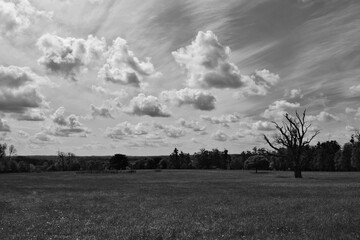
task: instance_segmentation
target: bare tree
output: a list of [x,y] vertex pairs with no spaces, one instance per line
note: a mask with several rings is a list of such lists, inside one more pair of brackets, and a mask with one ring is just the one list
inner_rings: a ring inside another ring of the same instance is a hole
[[308,138],[305,139],[311,125],[305,120],[306,114],[306,110],[304,110],[302,115],[300,116],[296,110],[296,117],[291,116],[287,113],[284,115],[285,119],[281,125],[275,122],[274,122],[277,132],[273,138],[273,142],[270,141],[266,135],[264,135],[264,138],[271,148],[275,149],[279,154],[281,146],[287,148],[287,156],[289,160],[293,163],[295,178],[302,178],[301,169],[302,166],[301,161],[301,156],[305,147],[319,134],[319,130],[317,130],[311,134]]

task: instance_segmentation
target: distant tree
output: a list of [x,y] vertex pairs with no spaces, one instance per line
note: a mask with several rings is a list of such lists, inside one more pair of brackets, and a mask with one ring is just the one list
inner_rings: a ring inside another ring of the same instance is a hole
[[111,157],[109,161],[109,165],[111,169],[115,169],[120,170],[120,169],[125,170],[128,165],[129,167],[129,164],[127,156],[123,154],[115,154],[115,155]]
[[57,152],[58,158],[58,163],[59,163],[58,165],[61,171],[65,171],[66,169],[66,155],[68,155],[64,152],[60,151]]
[[245,162],[244,164],[246,169],[255,169],[255,170],[257,174],[258,170],[267,170],[269,169],[269,165],[270,163],[264,156],[260,155],[253,155],[255,156],[250,156]]
[[159,163],[158,165],[160,169],[167,169],[168,165],[168,162],[164,159],[162,159]]
[[351,161],[353,148],[353,144],[349,143],[344,143],[342,151],[340,151],[340,158],[336,159],[339,161],[336,161],[336,166],[337,170],[346,171],[350,171],[351,169]]
[[323,143],[318,143],[316,147],[316,154],[315,158],[317,169],[317,170],[324,171],[334,171],[335,169],[335,155],[340,149],[340,145],[334,140],[330,140],[332,141],[321,142]]
[[169,167],[172,168],[179,169],[181,166],[179,155],[179,152],[177,148],[175,148],[173,152],[170,155],[170,160]]
[[287,113],[284,115],[285,119],[281,125],[275,122],[274,122],[277,132],[277,133],[274,137],[274,141],[270,141],[268,137],[265,134],[264,137],[265,141],[269,144],[269,146],[275,150],[280,154],[280,148],[285,147],[287,151],[287,158],[293,163],[293,167],[295,178],[302,178],[302,169],[301,156],[304,150],[304,147],[308,145],[319,133],[319,131],[316,131],[310,135],[310,137],[306,139],[305,138],[311,125],[307,123],[305,119],[306,115],[306,111],[305,109],[301,117],[297,111],[295,117],[292,116]]
[[359,171],[360,169],[360,142],[358,141],[354,143],[353,146],[351,160],[351,165],[354,170]]

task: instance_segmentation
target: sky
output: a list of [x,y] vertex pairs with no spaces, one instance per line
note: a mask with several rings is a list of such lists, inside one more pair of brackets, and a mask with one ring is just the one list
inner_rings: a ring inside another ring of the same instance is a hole
[[258,147],[267,147],[262,134],[272,137],[275,132],[273,121],[281,122],[284,114],[307,111],[307,119],[312,125],[309,134],[320,129],[320,133],[313,141],[337,140],[341,145],[350,140],[351,134],[359,128],[360,108],[360,1],[356,0],[190,0],[60,0],[0,0],[0,142],[15,145],[19,155],[54,155],[58,151],[72,152],[78,155],[111,155],[117,153],[132,155],[157,155],[170,154],[175,147],[185,152],[193,153],[202,148],[223,150],[228,149],[231,154]]

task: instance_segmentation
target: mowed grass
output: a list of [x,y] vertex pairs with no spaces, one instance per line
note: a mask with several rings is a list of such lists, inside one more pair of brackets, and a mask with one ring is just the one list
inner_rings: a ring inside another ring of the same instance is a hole
[[126,173],[116,174],[76,174],[72,172],[56,173],[0,174],[0,239],[360,239],[360,173],[336,173],[306,172],[303,179],[294,179],[292,172],[265,172],[257,175],[250,171],[186,170],[166,170],[158,173],[153,170],[146,170],[131,174]]

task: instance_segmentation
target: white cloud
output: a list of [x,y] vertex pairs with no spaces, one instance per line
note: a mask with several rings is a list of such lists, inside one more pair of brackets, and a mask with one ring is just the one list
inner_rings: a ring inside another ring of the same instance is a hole
[[1,35],[4,35],[9,37],[13,34],[22,32],[27,29],[33,24],[35,20],[44,18],[49,20],[52,16],[52,13],[38,10],[34,8],[28,0],[16,0],[8,1],[0,0],[0,31]]
[[226,141],[231,138],[226,134],[226,133],[221,130],[217,130],[216,132],[211,135],[212,139],[213,139],[217,141]]
[[240,116],[238,113],[232,113],[234,114],[222,115],[219,117],[211,117],[207,115],[201,115],[201,118],[204,120],[209,122],[213,124],[220,124],[224,126],[228,127],[228,124],[231,123],[239,122],[241,117]]
[[11,116],[20,121],[44,121],[46,118],[45,114],[42,110],[38,109],[37,109],[28,110],[28,111],[24,113],[19,113],[11,114],[13,115]]
[[230,61],[230,48],[227,46],[223,46],[218,40],[217,36],[211,31],[204,32],[200,31],[193,42],[189,45],[176,51],[172,52],[172,54],[176,62],[188,72],[188,79],[186,83],[188,87],[197,88],[238,88],[243,87],[242,91],[239,92],[246,95],[266,95],[269,89],[279,81],[279,75],[272,73],[265,69],[261,70],[256,70],[251,76],[241,75],[240,71],[236,65]]
[[37,75],[30,70],[30,68],[13,66],[6,67],[4,66],[0,66],[0,111],[4,112],[13,113],[24,113],[32,109],[48,106],[38,89],[38,86],[46,82],[46,80]]
[[145,62],[141,62],[128,47],[126,40],[118,37],[114,40],[112,45],[107,53],[108,59],[107,57],[106,64],[98,71],[98,78],[104,81],[125,85],[130,85],[136,87],[141,87],[143,77],[149,76],[155,74],[155,70],[153,65],[150,61],[150,58],[147,58]]
[[92,84],[91,89],[93,92],[107,96],[117,97],[124,98],[128,97],[128,93],[123,89],[116,91],[111,91],[102,87],[103,86],[93,85]]
[[98,61],[103,58],[103,56],[106,50],[106,42],[104,38],[100,39],[91,35],[86,39],[67,37],[69,38],[64,38],[48,33],[40,37],[37,42],[38,48],[42,51],[43,55],[38,59],[38,63],[45,66],[46,69],[53,73],[55,73],[77,82],[77,73],[83,68],[98,64]]
[[265,131],[271,131],[275,129],[274,126],[274,124],[270,122],[266,121],[259,121],[261,120],[258,121],[253,123],[252,125],[252,129],[256,130]]
[[140,116],[147,115],[153,117],[169,117],[170,113],[165,105],[161,104],[157,97],[151,96],[145,96],[145,94],[141,93],[139,95],[135,97],[130,101],[130,105],[126,108],[125,107],[124,111],[131,114]]
[[192,121],[194,120],[188,121],[187,122],[184,118],[180,118],[178,121],[179,124],[184,127],[191,129],[193,129],[193,131],[198,132],[204,131],[206,128],[206,126],[201,126],[199,122],[197,121]]
[[287,90],[284,95],[284,97],[289,97],[287,98],[291,99],[303,98],[302,90],[300,89],[292,89],[289,91]]
[[282,118],[288,109],[295,109],[300,107],[300,104],[298,103],[291,103],[285,100],[277,100],[274,102],[264,111],[263,116],[264,117],[269,119],[272,118],[276,119],[281,118]]
[[203,110],[205,111],[209,111],[215,109],[216,98],[210,93],[205,91],[195,89],[185,88],[184,89],[178,90],[164,91],[160,93],[161,99],[162,99],[166,101],[171,101],[175,103],[179,106],[186,104],[192,105],[195,109]]
[[69,115],[70,116],[65,117],[64,112],[65,114],[65,108],[63,107],[59,107],[50,117],[53,121],[55,124],[55,126],[51,126],[47,128],[44,128],[44,132],[49,135],[52,135],[62,137],[78,136],[85,137],[87,133],[91,133],[89,129],[85,127],[83,127],[83,124],[79,122],[79,117],[73,114]]
[[319,113],[316,117],[317,120],[321,122],[340,121],[338,120],[340,119],[336,116],[325,111],[323,111]]
[[8,132],[12,131],[10,130],[10,126],[8,125],[6,120],[2,119],[0,119],[0,132]]
[[103,105],[99,107],[97,107],[92,104],[91,105],[91,116],[94,118],[98,117],[109,118],[114,118],[111,113],[111,108],[110,108],[107,106]]
[[186,135],[186,131],[182,128],[180,128],[170,125],[164,125],[157,123],[154,124],[155,129],[159,129],[164,131],[165,134],[169,137],[174,138],[178,138]]
[[26,132],[22,130],[18,130],[17,133],[20,137],[24,138],[28,138],[30,136],[29,133]]
[[359,110],[353,109],[355,108],[346,107],[345,112],[348,114],[352,114],[357,112]]
[[190,87],[213,88],[240,88],[243,84],[239,69],[234,64],[229,61],[230,48],[220,44],[214,33],[210,31],[204,32],[200,31],[193,42],[188,47],[181,48],[176,51],[172,52],[175,61],[187,70],[189,78],[186,83]]
[[359,85],[355,85],[350,87],[349,90],[350,88],[350,93],[356,95],[360,93],[360,83]]
[[148,134],[148,130],[146,124],[142,123],[137,123],[139,124],[134,125],[126,121],[116,125],[115,127],[111,128],[112,127],[107,127],[105,131],[105,136],[106,136],[112,139],[124,139],[125,137],[129,137],[142,135],[146,135]]
[[348,125],[345,127],[346,131],[350,131],[353,132],[357,129],[355,127]]

